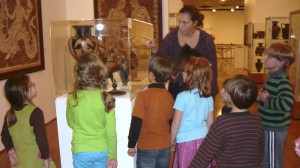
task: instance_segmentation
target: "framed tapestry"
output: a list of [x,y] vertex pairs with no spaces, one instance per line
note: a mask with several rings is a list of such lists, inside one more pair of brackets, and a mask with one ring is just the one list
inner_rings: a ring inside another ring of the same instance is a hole
[[8,78],[13,75],[17,73],[28,73],[37,71],[44,70],[44,59],[43,46],[42,27],[41,4],[41,0],[11,0],[7,1],[1,1],[0,12],[0,56],[0,80]]
[[126,18],[124,17],[131,18],[141,20],[150,23],[152,23],[154,28],[154,39],[159,43],[162,39],[162,0],[94,0],[94,5],[95,19],[100,18],[106,18],[113,19]]

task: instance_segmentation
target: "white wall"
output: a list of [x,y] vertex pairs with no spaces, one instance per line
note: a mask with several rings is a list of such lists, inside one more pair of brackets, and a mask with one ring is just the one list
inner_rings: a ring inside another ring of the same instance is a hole
[[204,11],[200,12],[203,13],[205,17],[204,21],[204,25],[203,29],[207,32],[214,35],[215,37],[215,43],[218,44],[231,44],[229,43],[238,44],[243,44],[244,28],[244,11],[238,10],[237,10],[233,12],[229,11],[219,11],[215,12],[209,11]]
[[261,21],[265,21],[265,18],[270,17],[289,17],[290,12],[295,11],[300,9],[300,0],[246,0],[245,3],[245,14],[246,12],[245,19],[245,23],[252,22]]

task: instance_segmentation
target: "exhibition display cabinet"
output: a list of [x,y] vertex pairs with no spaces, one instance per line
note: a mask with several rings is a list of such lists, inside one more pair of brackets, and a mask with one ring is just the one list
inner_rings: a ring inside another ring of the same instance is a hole
[[294,48],[296,56],[295,61],[291,66],[289,69],[289,78],[291,82],[291,84],[294,90],[295,105],[292,113],[292,117],[296,119],[300,119],[300,110],[299,112],[300,106],[300,64],[299,60],[300,54],[300,10],[289,13],[291,14],[290,15],[290,29],[289,34],[290,32],[289,44]]
[[248,58],[248,76],[252,79],[257,83],[263,83],[263,74],[264,70],[263,65],[263,56],[265,48],[265,23],[263,22],[249,22],[247,26],[247,38]]
[[67,98],[68,94],[74,90],[73,86],[75,81],[74,68],[77,59],[84,53],[91,53],[99,57],[105,64],[109,71],[108,78],[109,87],[106,91],[112,90],[111,84],[116,84],[118,90],[123,91],[124,95],[114,95],[116,101],[115,112],[116,118],[117,144],[117,152],[118,164],[120,168],[136,167],[136,157],[131,157],[127,155],[127,150],[128,136],[131,119],[131,113],[136,93],[149,83],[146,75],[148,58],[151,56],[151,50],[146,45],[148,38],[153,39],[153,25],[137,20],[128,18],[126,19],[110,19],[67,21],[55,21],[51,22],[52,53],[53,61],[53,73],[55,84],[55,89],[57,98],[55,102],[56,108],[58,135],[61,160],[61,167],[73,167],[72,153],[71,150],[72,130],[67,126],[66,116]]
[[55,85],[56,95],[59,96],[73,91],[73,87],[75,80],[73,69],[76,61],[81,54],[86,52],[95,54],[104,62],[109,71],[109,77],[108,82],[116,82],[121,89],[125,87],[125,91],[131,91],[130,87],[133,83],[145,80],[147,69],[147,61],[151,54],[151,49],[146,46],[147,38],[153,39],[153,25],[136,19],[125,18],[123,19],[102,19],[86,20],[64,21],[55,21],[51,22],[52,58],[53,56],[53,69]]
[[289,31],[290,21],[289,17],[267,17],[265,21],[265,33],[266,31],[265,42],[266,46],[268,46],[273,43],[276,42],[288,42],[289,38]]

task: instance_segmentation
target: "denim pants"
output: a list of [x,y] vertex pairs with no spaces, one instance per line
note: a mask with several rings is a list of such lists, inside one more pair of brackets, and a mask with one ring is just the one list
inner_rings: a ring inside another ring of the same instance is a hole
[[163,148],[165,149],[155,150],[142,150],[138,149],[137,152],[137,168],[169,168],[170,150],[170,148]]
[[106,168],[106,164],[108,157],[108,151],[104,151],[100,152],[79,152],[74,154],[73,157],[73,164],[74,168]]

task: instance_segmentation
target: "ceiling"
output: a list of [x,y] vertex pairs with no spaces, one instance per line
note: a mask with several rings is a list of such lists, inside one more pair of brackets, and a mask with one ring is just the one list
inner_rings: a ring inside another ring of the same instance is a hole
[[214,9],[219,10],[229,10],[232,8],[236,9],[236,6],[239,6],[239,9],[237,10],[243,10],[244,8],[244,0],[224,0],[226,1],[218,0],[182,0],[183,4],[186,5],[192,5],[196,6],[199,10],[210,10]]

